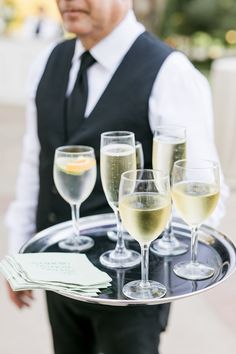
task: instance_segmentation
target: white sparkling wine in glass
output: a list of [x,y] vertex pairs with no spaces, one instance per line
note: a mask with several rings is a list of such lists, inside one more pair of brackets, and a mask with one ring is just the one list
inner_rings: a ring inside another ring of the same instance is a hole
[[102,265],[111,268],[129,268],[135,266],[140,263],[140,254],[133,250],[127,249],[125,245],[118,206],[118,198],[120,181],[122,173],[130,169],[136,169],[135,136],[133,132],[125,131],[109,131],[101,134],[100,163],[101,179],[104,192],[108,203],[113,210],[116,218],[117,234],[117,241],[115,249],[104,252],[99,258]]
[[186,182],[175,183],[172,189],[172,196],[175,205],[180,214],[187,224],[192,225],[199,225],[211,215],[215,208],[219,199],[219,185],[210,183],[189,181],[184,181]]
[[118,199],[120,179],[122,173],[128,170],[136,169],[136,156],[135,149],[133,146],[126,144],[108,144],[101,148],[101,153],[100,157],[101,161],[101,178],[103,187],[108,203],[112,206],[118,207]]
[[67,201],[70,205],[76,204],[80,204],[88,198],[92,191],[96,180],[96,162],[93,157],[83,156],[74,158],[68,157],[58,157],[55,162],[54,167],[54,178],[55,184],[60,194],[66,202]]
[[169,175],[161,171],[146,169],[128,171],[122,174],[119,192],[119,208],[122,221],[125,227],[132,236],[139,242],[142,256],[141,267],[141,280],[135,280],[124,285],[123,292],[127,297],[135,299],[144,299],[159,298],[165,295],[167,290],[164,285],[153,280],[148,280],[149,264],[149,247],[151,242],[161,234],[169,218],[171,206]]
[[160,235],[164,228],[170,215],[170,198],[156,193],[136,193],[128,195],[122,198],[119,205],[119,208],[123,224],[128,231],[137,241],[141,243],[145,243],[150,242]]
[[153,145],[152,164],[153,168],[161,170],[170,174],[172,170],[175,161],[184,159],[186,156],[186,139],[182,137],[181,138],[173,136],[160,135],[154,137],[153,141]]
[[[185,158],[186,154],[186,128],[182,126],[168,125],[155,126],[153,141],[152,164],[153,168],[159,170],[163,171],[169,175],[171,180],[172,171],[174,163],[179,160]],[[151,248],[151,250],[160,256],[175,256],[186,253],[188,249],[187,245],[176,238],[172,225],[172,218],[170,215],[170,219],[168,223],[162,238],[154,242]]]
[[175,274],[182,278],[192,280],[202,280],[207,279],[213,276],[215,272],[215,267],[212,265],[210,257],[205,263],[198,260],[198,230],[202,223],[206,221],[216,208],[220,192],[220,181],[219,164],[213,161],[200,159],[201,160],[194,159],[188,160],[184,159],[175,162],[172,174],[172,197],[177,211],[190,227],[191,231],[191,257],[189,261],[184,261],[175,264],[173,269]]

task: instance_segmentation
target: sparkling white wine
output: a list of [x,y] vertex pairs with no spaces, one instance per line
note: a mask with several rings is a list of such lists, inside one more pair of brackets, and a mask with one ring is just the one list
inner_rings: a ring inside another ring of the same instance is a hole
[[201,225],[203,221],[207,219],[211,215],[215,208],[219,199],[219,189],[218,185],[200,182],[181,182],[175,184],[172,189],[172,197],[176,208],[180,214],[183,219],[190,225],[195,226]]
[[54,179],[56,187],[58,191],[65,201],[71,204],[79,204],[86,200],[92,191],[95,184],[96,178],[96,162],[94,158],[85,156],[87,157],[72,158],[58,157],[54,165]]
[[167,222],[170,215],[170,199],[168,196],[164,196],[157,193],[146,192],[144,193],[136,193],[125,196],[122,198],[119,204],[119,208],[122,221],[123,224],[128,231],[135,239],[141,243],[145,243],[150,242],[160,235],[164,228]]
[[186,157],[186,142],[185,138],[180,138],[173,136],[165,136],[159,135],[161,136],[155,136],[153,140],[153,145],[152,164],[154,169],[158,169],[163,171],[169,174],[171,174],[172,169],[175,161],[183,159]]
[[135,149],[133,146],[126,144],[110,144],[105,146],[101,149],[101,153],[100,157],[101,161],[101,178],[103,187],[108,203],[112,206],[118,207],[118,199],[120,179],[123,172],[136,169],[136,162]]

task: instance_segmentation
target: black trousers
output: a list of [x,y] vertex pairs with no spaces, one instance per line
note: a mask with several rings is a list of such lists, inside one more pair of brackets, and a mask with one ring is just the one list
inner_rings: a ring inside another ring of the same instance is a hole
[[169,310],[169,305],[152,306],[116,307],[82,303],[65,297],[52,292],[47,292],[47,301],[49,317],[52,330],[55,354],[96,354],[100,353],[107,354],[158,354],[158,347],[160,339],[160,334],[165,328],[167,321]]

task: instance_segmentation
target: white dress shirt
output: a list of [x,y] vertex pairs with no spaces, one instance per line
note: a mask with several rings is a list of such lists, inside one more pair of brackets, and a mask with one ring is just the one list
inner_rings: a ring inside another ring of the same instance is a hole
[[[213,128],[213,118],[210,89],[207,81],[204,76],[199,73],[182,53],[173,51],[164,62],[155,80],[149,102],[149,121],[152,131],[156,125],[165,124],[184,125],[187,130],[187,157],[191,159],[202,158],[219,161],[214,143]],[[35,224],[39,185],[39,178],[38,171],[40,146],[37,134],[37,120],[35,102],[35,96],[38,84],[44,71],[47,60],[55,44],[54,44],[42,55],[32,68],[28,83],[28,100],[26,117],[27,121],[23,145],[23,154],[17,184],[15,201],[11,205],[7,214],[6,221],[9,231],[9,251],[14,254],[35,232]],[[97,62],[88,70],[89,92],[85,116],[88,116],[96,104],[117,68],[137,37],[146,30],[135,18],[133,11],[130,11],[124,20],[105,38],[90,50]],[[72,91],[80,64],[80,56],[85,50],[79,40],[77,40],[70,73],[67,95]],[[221,197],[217,207],[209,222],[213,225],[217,225],[224,214],[224,201],[228,194],[228,189],[224,182],[223,175],[221,175]]]

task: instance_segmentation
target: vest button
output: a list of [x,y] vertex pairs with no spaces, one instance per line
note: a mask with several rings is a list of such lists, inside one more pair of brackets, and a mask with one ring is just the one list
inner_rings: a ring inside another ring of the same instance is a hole
[[56,222],[57,218],[56,214],[52,212],[48,214],[48,218],[49,222],[53,223]]

